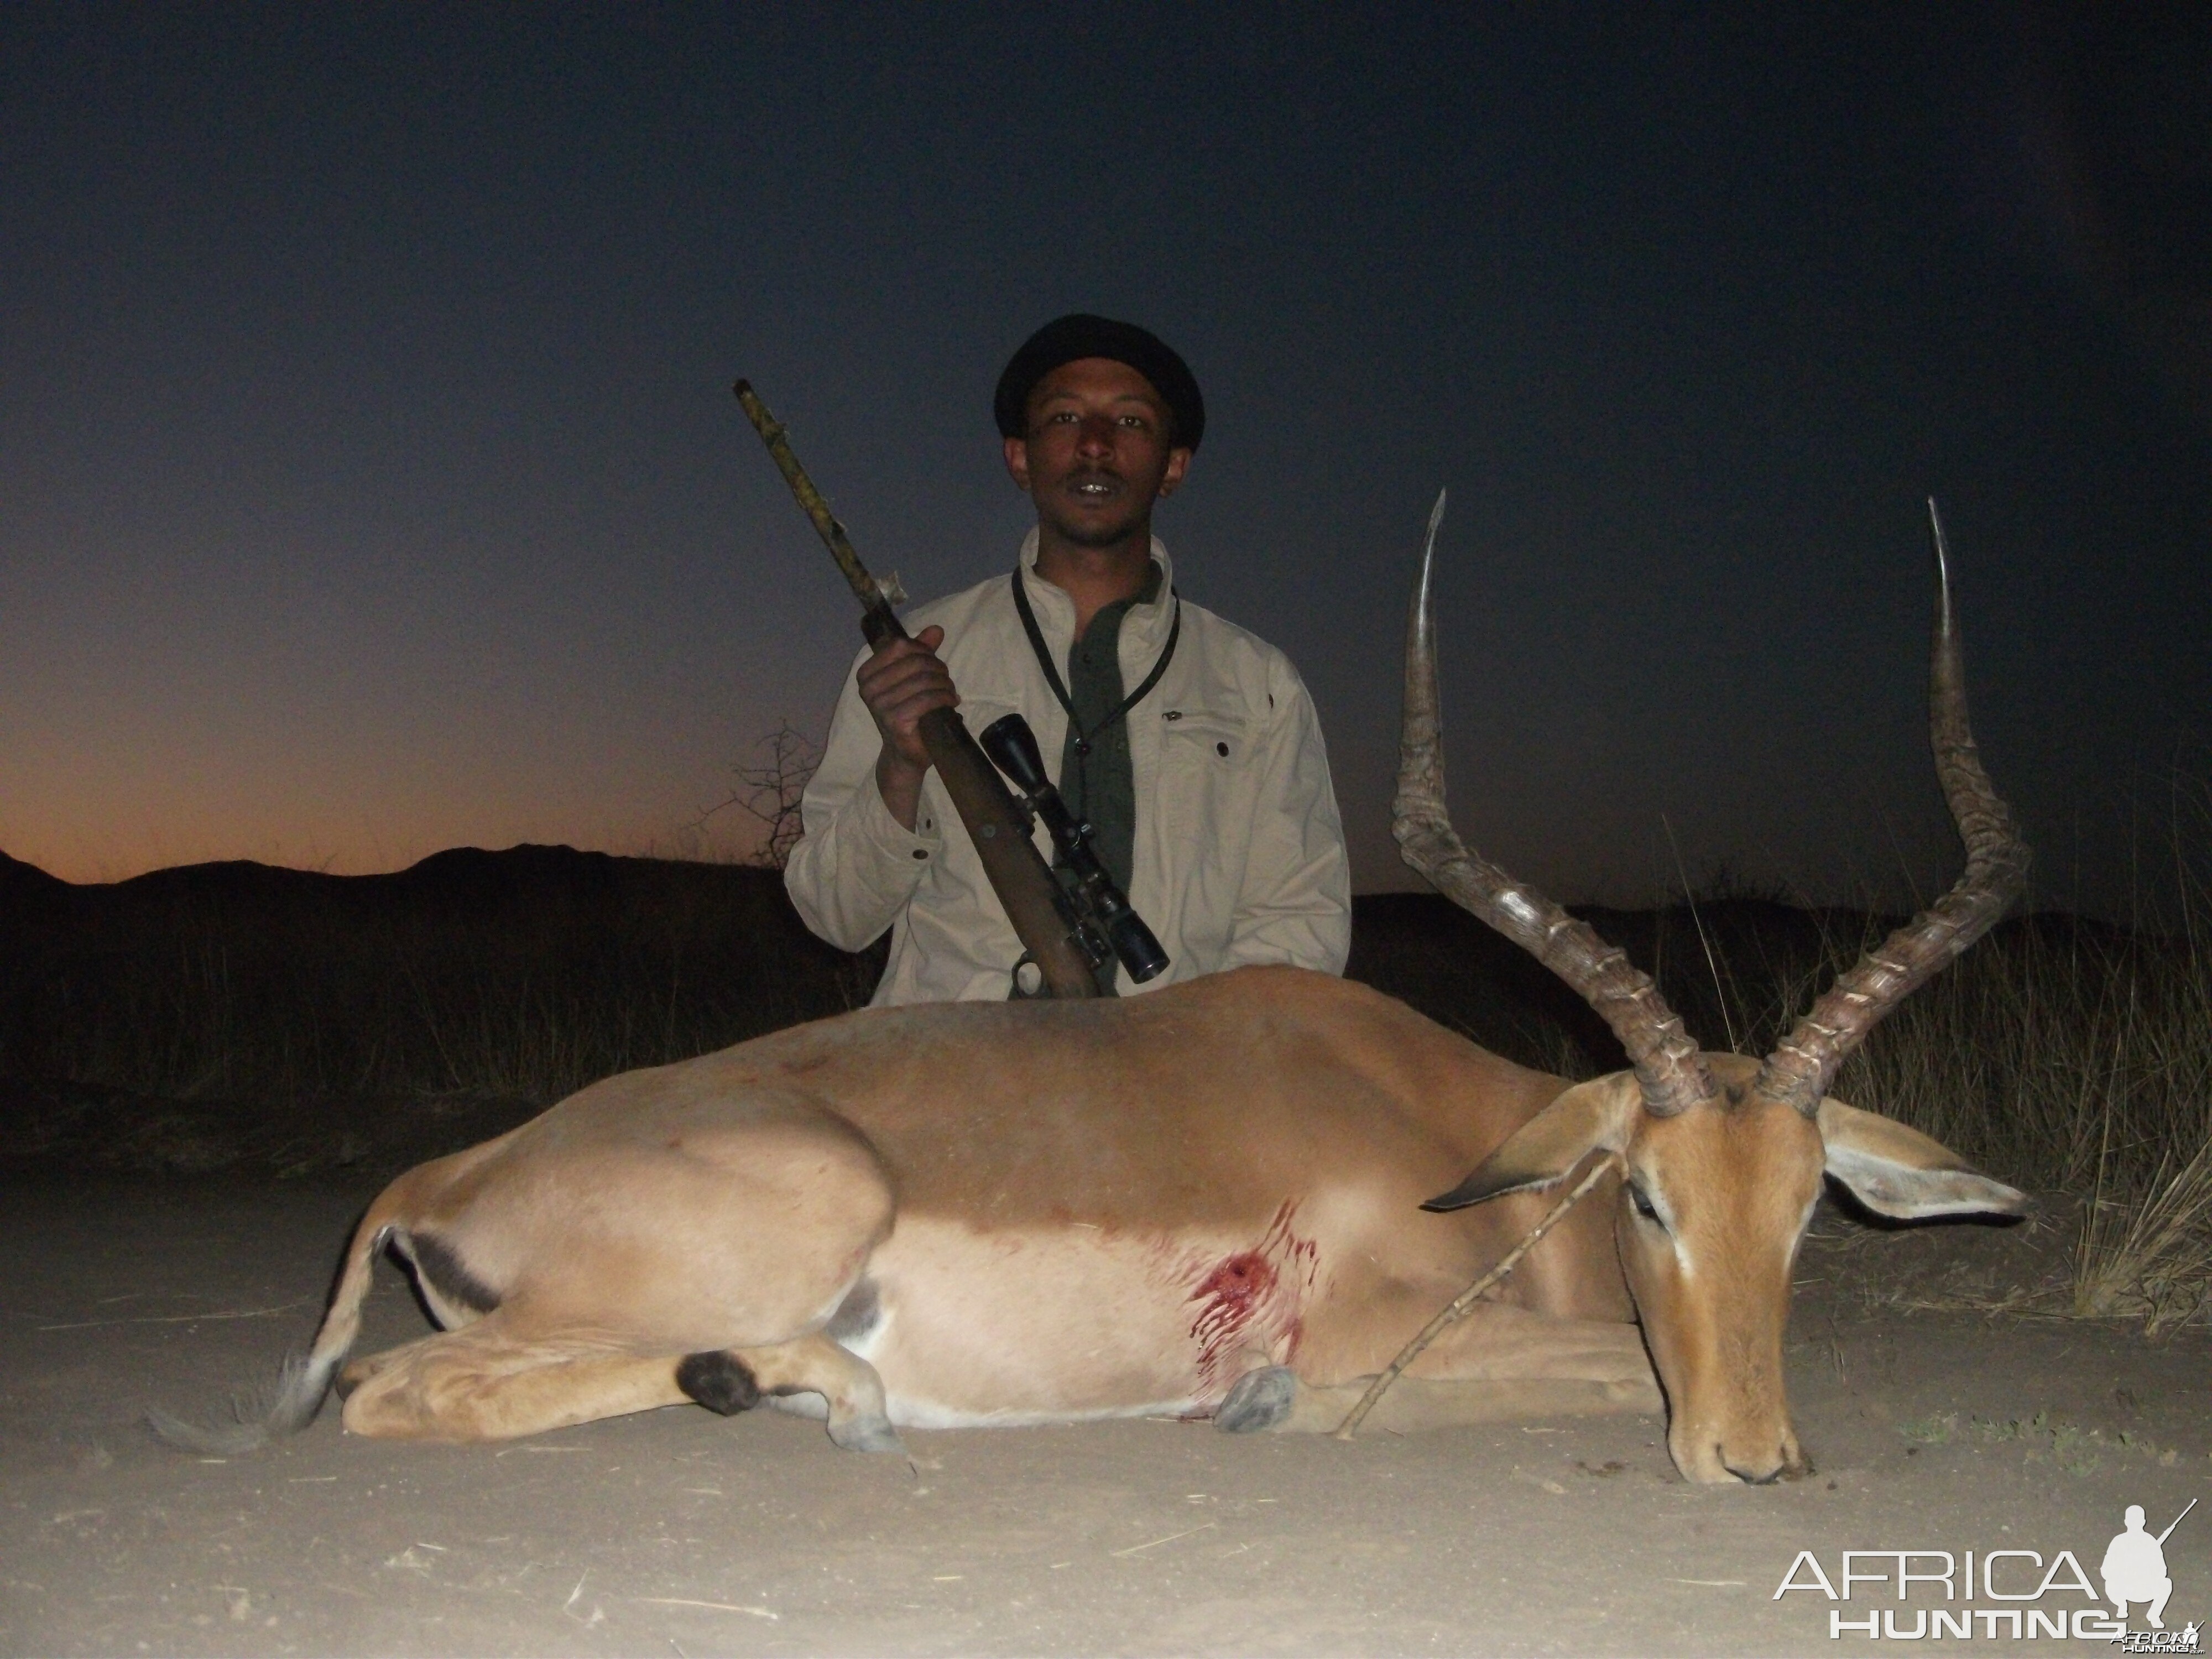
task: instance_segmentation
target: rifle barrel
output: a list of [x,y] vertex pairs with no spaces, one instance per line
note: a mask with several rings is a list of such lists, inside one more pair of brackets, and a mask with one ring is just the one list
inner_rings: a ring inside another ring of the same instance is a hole
[[2195,1505],[2197,1500],[2192,1498],[2176,1518],[2164,1531],[2158,1534],[2157,1541],[2161,1545]]
[[[931,709],[919,722],[920,736],[1025,951],[1040,970],[1047,994],[1056,999],[1082,999],[1101,995],[1103,988],[1080,943],[1080,927],[1070,902],[1030,838],[1030,824],[955,708]],[[863,608],[862,631],[872,646],[908,637],[883,588],[866,570],[847,534],[793,451],[785,431],[744,379],[732,387],[736,397]]]
[[787,437],[787,428],[775,418],[746,380],[738,380],[732,390],[794,495],[864,608],[864,632],[872,644],[885,636],[904,638],[907,633],[891,608],[882,587],[866,568],[844,528],[799,460]]

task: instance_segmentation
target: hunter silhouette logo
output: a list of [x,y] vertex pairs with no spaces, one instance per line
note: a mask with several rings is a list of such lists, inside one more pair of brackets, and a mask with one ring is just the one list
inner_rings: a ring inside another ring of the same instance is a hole
[[[2163,1547],[2197,1504],[2193,1498],[2160,1533],[2149,1532],[2143,1506],[2129,1504],[2098,1565],[2102,1595],[2074,1550],[2063,1548],[2048,1557],[2036,1548],[1844,1550],[1832,1576],[1813,1550],[1800,1550],[1772,1595],[1778,1602],[1793,1592],[1807,1592],[1836,1605],[1827,1612],[1830,1638],[1859,1635],[1877,1640],[1979,1639],[1984,1642],[2061,1638],[2105,1642],[2127,1653],[2199,1653],[2200,1626],[2193,1619],[2180,1631],[2168,1631],[2163,1619],[2174,1588]],[[2129,1628],[2130,1609],[2139,1608],[2148,1629]]]
[[2124,1516],[2124,1530],[2111,1540],[2100,1570],[2107,1600],[2111,1601],[2120,1620],[2125,1623],[2130,1602],[2148,1602],[2147,1622],[2154,1631],[2165,1628],[2162,1615],[2173,1587],[2163,1556],[2163,1543],[2197,1502],[2193,1498],[2167,1528],[2153,1537],[2145,1531],[2145,1512],[2142,1505],[2129,1505]]

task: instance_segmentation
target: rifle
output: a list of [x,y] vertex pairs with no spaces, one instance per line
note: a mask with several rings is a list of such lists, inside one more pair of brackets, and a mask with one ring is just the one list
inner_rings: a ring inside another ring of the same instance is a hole
[[2156,1540],[2161,1547],[2166,1539],[2195,1505],[2197,1500],[2192,1498],[2184,1510],[2165,1530],[2157,1535]]
[[[1112,994],[1096,977],[1079,913],[1030,840],[1031,825],[955,708],[933,709],[918,722],[923,744],[981,859],[986,872],[1049,997],[1087,998]],[[744,379],[733,391],[790,488],[863,606],[861,629],[871,647],[909,635],[895,612],[886,588],[866,570],[847,534],[793,453],[784,430]]]

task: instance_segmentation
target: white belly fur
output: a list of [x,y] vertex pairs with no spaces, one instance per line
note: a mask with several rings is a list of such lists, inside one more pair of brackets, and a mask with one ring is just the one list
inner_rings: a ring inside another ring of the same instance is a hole
[[1255,1364],[1284,1363],[1300,1288],[1285,1290],[1233,1330],[1204,1322],[1211,1305],[1200,1291],[1212,1267],[1253,1242],[1224,1238],[1212,1243],[1106,1232],[1071,1224],[981,1231],[956,1223],[903,1216],[868,1266],[879,1307],[874,1326],[844,1340],[883,1377],[893,1423],[918,1429],[1026,1425],[1130,1416],[1208,1413],[1236,1376]]

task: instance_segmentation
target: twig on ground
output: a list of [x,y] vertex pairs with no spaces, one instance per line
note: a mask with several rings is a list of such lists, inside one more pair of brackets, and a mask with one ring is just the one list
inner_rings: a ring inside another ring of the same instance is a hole
[[749,1605],[723,1603],[688,1598],[642,1596],[629,1598],[642,1604],[738,1613],[772,1620],[779,1620],[780,1615],[765,1607]]
[[1140,1544],[1109,1552],[1112,1557],[1124,1558],[1164,1544],[1192,1535],[1198,1532],[1216,1528],[1217,1522],[1209,1521],[1200,1525],[1177,1533],[1154,1539]]
[[64,1331],[124,1325],[198,1322],[204,1321],[235,1320],[264,1317],[288,1312],[304,1305],[304,1299],[296,1299],[287,1304],[265,1308],[155,1316],[148,1316],[102,1319],[38,1326],[33,1328],[41,1333]]

